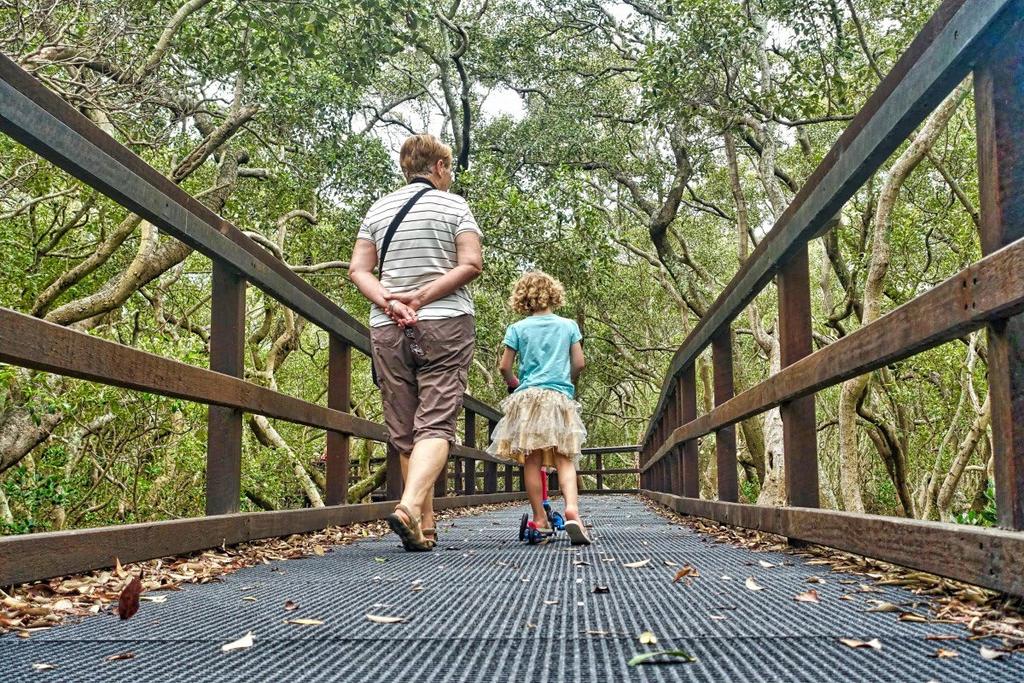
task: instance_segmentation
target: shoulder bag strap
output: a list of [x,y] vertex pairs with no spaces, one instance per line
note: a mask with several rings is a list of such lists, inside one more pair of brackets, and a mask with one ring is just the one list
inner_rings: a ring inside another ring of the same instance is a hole
[[392,220],[385,234],[382,244],[378,261],[378,274],[382,276],[384,264],[391,242],[399,226],[414,205],[421,197],[432,189],[432,187],[426,187],[414,195],[399,211]]

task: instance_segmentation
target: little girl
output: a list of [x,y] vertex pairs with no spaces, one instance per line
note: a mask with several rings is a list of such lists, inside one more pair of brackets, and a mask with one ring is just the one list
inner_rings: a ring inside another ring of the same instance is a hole
[[[523,464],[526,488],[533,511],[533,522],[541,533],[552,533],[543,505],[542,494],[541,467],[557,467],[559,483],[565,500],[565,529],[574,545],[591,543],[579,515],[576,467],[587,432],[580,417],[580,406],[575,400],[575,382],[585,365],[581,343],[582,335],[576,322],[556,315],[552,311],[563,304],[564,288],[556,279],[542,272],[527,272],[514,284],[509,303],[513,311],[528,316],[509,326],[504,337],[504,351],[498,367],[512,394],[500,404],[505,414],[495,427],[488,453]],[[513,371],[513,362],[519,354],[519,378]]]

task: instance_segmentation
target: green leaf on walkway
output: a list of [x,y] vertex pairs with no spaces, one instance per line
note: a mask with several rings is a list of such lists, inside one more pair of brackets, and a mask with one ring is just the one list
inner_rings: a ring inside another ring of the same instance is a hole
[[629,666],[634,666],[648,664],[670,664],[691,663],[696,661],[696,658],[684,651],[680,650],[660,650],[658,651],[644,653],[634,656],[628,663]]

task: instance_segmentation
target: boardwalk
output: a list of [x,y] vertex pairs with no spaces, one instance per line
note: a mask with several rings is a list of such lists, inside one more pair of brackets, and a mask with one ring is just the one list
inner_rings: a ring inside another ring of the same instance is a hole
[[[143,603],[140,613],[125,623],[108,614],[39,634],[26,641],[9,636],[0,638],[0,656],[6,681],[216,680],[367,681],[587,680],[802,681],[935,681],[1024,680],[1024,656],[989,662],[980,658],[978,642],[925,640],[930,634],[968,635],[958,626],[898,621],[893,613],[865,613],[868,598],[908,604],[921,599],[900,589],[880,588],[883,593],[855,593],[852,601],[838,599],[858,587],[838,583],[852,578],[788,554],[755,552],[718,543],[652,513],[637,496],[585,497],[597,542],[587,549],[573,549],[564,540],[532,548],[515,541],[517,521],[525,505],[442,523],[440,549],[430,554],[404,554],[391,537],[363,541],[317,558],[283,562],[240,571],[222,581],[169,593],[165,604]],[[632,656],[655,648],[682,649],[696,657],[696,663],[627,667]],[[702,575],[689,585],[671,583],[675,570],[665,562],[694,564]],[[818,575],[821,604],[797,603],[793,596],[811,587],[806,578]],[[224,654],[219,647],[250,632],[256,636],[253,648]],[[850,650],[838,638],[880,639],[882,650]],[[366,613],[407,617],[408,623],[378,624],[366,620]],[[640,645],[638,635],[649,630],[659,639],[656,646]],[[317,619],[324,624],[307,626],[282,623],[289,618]],[[932,657],[940,646],[960,653],[953,660]],[[124,651],[136,654],[132,660],[107,662],[104,658]],[[765,589],[752,593],[743,583],[751,575]],[[37,673],[32,663],[56,664],[56,669]],[[300,604],[294,613],[282,609],[288,599]],[[647,565],[631,569],[624,564],[650,559]],[[607,586],[608,593],[593,593],[596,585]],[[760,559],[782,566],[762,568]]]

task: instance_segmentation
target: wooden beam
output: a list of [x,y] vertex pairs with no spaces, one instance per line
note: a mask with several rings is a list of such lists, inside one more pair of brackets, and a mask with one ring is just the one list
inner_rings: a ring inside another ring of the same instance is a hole
[[[682,496],[700,498],[700,487],[697,437],[682,442]],[[680,374],[679,384],[681,419],[683,425],[696,419],[697,411],[696,376],[694,365],[690,365]]]
[[1020,0],[945,0],[830,150],[769,233],[763,239],[675,354],[662,387],[662,392],[643,441],[647,443],[662,414],[673,379],[694,362],[716,334],[737,317],[762,290],[790,255],[826,226],[870,176],[874,174],[938,104],[967,76],[975,59],[987,52],[1020,15]]
[[[206,487],[205,509],[208,516],[238,512],[240,504],[243,415],[239,409],[211,405],[208,409]],[[241,379],[244,372],[245,317],[245,301],[246,283],[244,278],[234,270],[215,262],[213,266],[210,347],[210,370]]]
[[[328,527],[382,519],[393,510],[394,503],[385,502],[283,511],[234,514],[67,531],[39,533],[0,537],[0,587],[113,566],[116,558],[125,563],[178,555],[260,539],[320,530]],[[435,499],[434,508],[440,510],[524,500],[526,495],[520,493],[500,494]]]
[[[811,394],[781,404],[780,411],[783,425],[784,473],[787,504],[800,507],[818,507],[819,499],[817,438],[815,408],[815,396]],[[813,353],[809,268],[807,246],[798,249],[781,269],[778,279],[779,338],[782,369]]]
[[830,547],[924,571],[1024,597],[1024,533],[972,526],[808,508],[781,508],[685,498],[651,491],[642,491],[643,495],[678,512]]
[[[1024,30],[1018,25],[977,69],[974,81],[977,129],[982,252],[988,254],[1024,237],[1024,88]],[[993,321],[988,328],[988,380],[991,407],[992,440],[997,512],[1000,525],[1010,529],[1024,529],[1024,314]]]
[[676,430],[643,467],[647,468],[660,460],[667,449],[683,441],[701,436],[781,404],[911,356],[964,335],[985,325],[988,321],[1010,317],[1024,311],[1024,239],[1020,239],[992,254],[884,316],[785,368],[767,380],[745,391],[706,414]]
[[[348,497],[351,442],[349,437],[342,433],[328,430],[326,434],[326,504],[331,505],[346,504]],[[351,409],[351,370],[352,366],[351,347],[347,342],[331,335],[329,342],[328,373],[328,408],[348,413]]]
[[[716,460],[718,500],[735,503],[738,499],[738,479],[735,426],[729,425],[715,431]],[[714,403],[717,407],[734,397],[732,337],[731,329],[727,329],[712,338],[712,355],[714,390]]]

